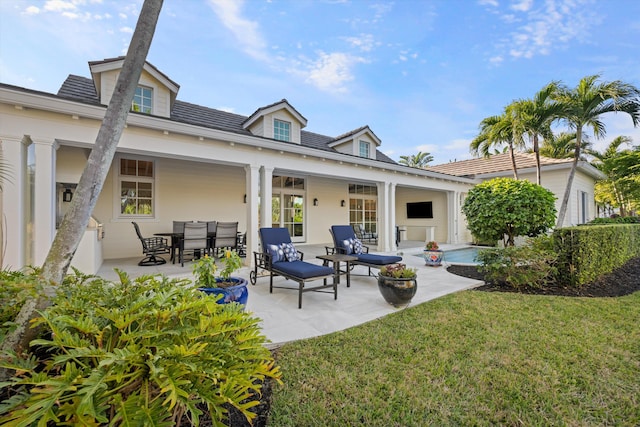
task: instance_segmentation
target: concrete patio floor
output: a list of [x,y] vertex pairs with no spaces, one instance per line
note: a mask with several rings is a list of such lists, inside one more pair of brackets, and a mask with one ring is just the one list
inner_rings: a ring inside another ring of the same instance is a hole
[[[342,278],[341,283],[338,287],[338,299],[334,300],[333,293],[305,292],[302,298],[302,309],[298,309],[297,283],[278,277],[274,277],[274,286],[291,286],[293,290],[283,289],[274,289],[273,293],[269,294],[269,276],[260,277],[260,272],[255,286],[249,285],[249,298],[246,309],[261,320],[261,324],[264,334],[270,342],[270,346],[276,346],[289,341],[314,337],[349,328],[401,310],[386,303],[379,292],[375,277],[360,276],[355,274],[367,274],[367,268],[357,265],[351,275],[351,287],[346,288],[346,277]],[[418,290],[410,305],[416,305],[447,294],[479,286],[483,282],[454,275],[447,272],[445,265],[438,267],[425,266],[422,257],[417,255],[422,253],[422,242],[402,242],[396,253],[402,253],[403,261],[407,266],[417,268]],[[157,266],[141,267],[137,265],[139,258],[106,260],[97,274],[109,280],[117,280],[117,275],[113,269],[118,268],[128,273],[131,278],[151,274],[164,274],[169,277],[182,277],[193,278],[190,263],[182,267],[178,264],[166,264]],[[296,245],[297,249],[304,253],[304,260],[318,264],[322,261],[314,257],[325,253],[324,245]],[[249,279],[250,270],[247,266],[234,275]],[[463,245],[440,245],[445,250]]]

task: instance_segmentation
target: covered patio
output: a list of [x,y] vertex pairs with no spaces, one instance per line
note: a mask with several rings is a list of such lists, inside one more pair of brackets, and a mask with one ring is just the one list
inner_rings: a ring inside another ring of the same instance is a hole
[[[255,286],[249,285],[249,300],[246,309],[262,320],[263,332],[273,347],[285,342],[318,336],[349,328],[401,310],[386,303],[378,291],[376,278],[357,275],[368,273],[365,267],[357,266],[351,278],[351,287],[347,288],[344,279],[339,286],[337,301],[330,295],[313,292],[306,293],[303,297],[304,304],[302,309],[297,308],[297,292],[284,289],[274,289],[273,295],[269,293],[268,276],[258,279]],[[435,268],[426,266],[421,256],[423,243],[419,241],[403,241],[396,253],[402,253],[404,264],[417,269],[418,290],[410,305],[414,305],[434,299],[447,294],[479,286],[483,282],[465,278],[448,273],[445,266]],[[126,272],[132,277],[151,274],[164,274],[169,277],[181,277],[192,278],[190,265],[183,267],[169,263],[162,265],[147,267],[137,266],[138,258],[105,260],[97,275],[112,280],[118,280],[114,268],[118,268]],[[303,254],[306,261],[321,264],[321,260],[315,258],[325,253],[324,245],[295,245]],[[235,275],[249,279],[249,267],[244,267]],[[440,245],[445,250],[463,246],[464,245]],[[274,283],[285,284],[285,279],[276,276]]]

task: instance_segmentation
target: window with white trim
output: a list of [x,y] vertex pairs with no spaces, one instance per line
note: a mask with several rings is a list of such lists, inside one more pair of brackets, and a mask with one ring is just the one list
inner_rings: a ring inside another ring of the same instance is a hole
[[142,86],[137,86],[132,103],[132,111],[141,112],[147,114],[152,114],[153,96],[153,90],[150,88]]
[[291,123],[276,119],[274,119],[274,128],[273,126],[274,134],[274,139],[281,141],[289,142],[291,141],[290,137],[291,131]]
[[370,158],[370,144],[368,141],[364,141],[360,140],[359,143],[359,156],[362,157],[366,158]]
[[154,212],[154,161],[120,158],[118,184],[120,192],[120,215],[123,217],[152,217]]

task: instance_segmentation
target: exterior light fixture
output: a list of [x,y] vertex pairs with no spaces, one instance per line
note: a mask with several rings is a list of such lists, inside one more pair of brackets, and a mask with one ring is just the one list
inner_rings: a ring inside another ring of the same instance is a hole
[[70,202],[72,201],[73,193],[70,188],[66,188],[63,193],[63,202]]
[[319,199],[315,198],[313,200],[313,206],[318,206],[318,200]]
[[247,196],[248,195],[244,194],[243,201],[246,205],[247,202]]
[[341,200],[341,204],[340,202],[341,207],[345,207],[345,200]]

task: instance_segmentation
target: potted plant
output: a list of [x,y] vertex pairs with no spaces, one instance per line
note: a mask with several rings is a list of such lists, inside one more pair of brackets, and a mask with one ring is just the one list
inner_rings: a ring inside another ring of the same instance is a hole
[[416,269],[411,268],[407,268],[405,264],[398,263],[381,267],[378,277],[378,287],[383,297],[388,303],[397,307],[407,306],[417,291]]
[[242,260],[236,251],[226,250],[221,260],[224,267],[217,276],[218,266],[214,258],[206,255],[194,263],[193,268],[193,272],[196,277],[195,282],[199,289],[207,294],[220,295],[224,296],[217,301],[222,304],[236,302],[245,306],[248,298],[247,280],[243,278],[231,276],[235,271],[242,267]]
[[431,266],[440,266],[442,261],[443,255],[443,251],[439,249],[438,243],[434,241],[427,242],[423,251],[424,260],[426,265]]

